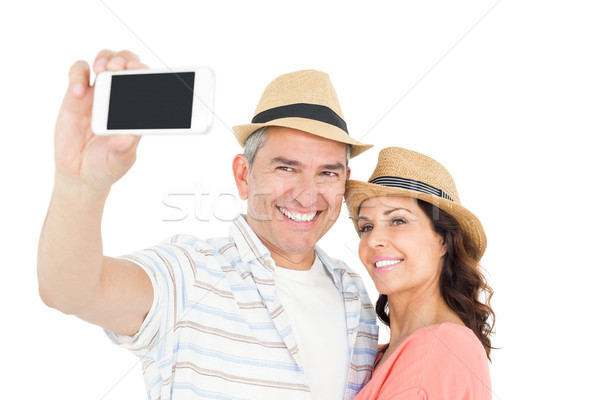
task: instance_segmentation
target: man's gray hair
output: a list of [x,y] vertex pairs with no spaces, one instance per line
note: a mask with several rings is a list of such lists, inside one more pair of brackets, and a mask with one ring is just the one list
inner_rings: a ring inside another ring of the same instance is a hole
[[251,169],[257,152],[264,144],[267,138],[267,133],[268,127],[262,127],[252,133],[247,139],[244,146],[244,154],[246,158]]
[[[257,129],[247,139],[244,146],[244,150],[243,154],[245,155],[251,170],[253,165],[254,160],[258,151],[264,144],[267,138],[268,134],[268,126]],[[352,147],[350,144],[346,144],[346,166],[348,166]]]

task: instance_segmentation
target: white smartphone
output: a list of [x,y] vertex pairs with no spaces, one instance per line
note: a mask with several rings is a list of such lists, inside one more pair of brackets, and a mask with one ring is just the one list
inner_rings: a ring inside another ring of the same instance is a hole
[[209,67],[108,71],[102,72],[96,77],[92,117],[92,131],[99,135],[130,134],[136,135],[153,134],[196,134],[205,133],[211,128],[213,120],[214,86],[214,72]]

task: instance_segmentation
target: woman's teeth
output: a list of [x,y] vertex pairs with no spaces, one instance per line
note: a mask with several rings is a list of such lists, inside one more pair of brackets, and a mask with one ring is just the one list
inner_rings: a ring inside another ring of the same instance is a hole
[[397,260],[386,260],[378,261],[375,263],[375,267],[378,268],[392,265],[400,263],[403,260],[399,259],[395,259]]

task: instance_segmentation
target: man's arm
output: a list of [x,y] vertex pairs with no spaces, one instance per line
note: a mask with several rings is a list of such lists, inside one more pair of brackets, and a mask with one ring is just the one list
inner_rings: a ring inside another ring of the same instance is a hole
[[[38,251],[38,276],[40,297],[47,305],[69,314],[73,314],[87,321],[119,334],[132,335],[138,331],[152,304],[153,292],[151,283],[146,273],[138,266],[131,262],[103,256],[101,232],[101,223],[104,206],[112,185],[128,171],[134,163],[139,137],[127,136],[95,136],[91,130],[91,119],[94,87],[89,85],[90,69],[86,62],[80,61],[72,66],[69,75],[69,86],[61,107],[55,129],[55,183],[47,216],[42,229]],[[127,52],[116,53],[104,49],[97,56],[93,66],[95,74],[107,70],[135,69],[146,68],[133,53]]]

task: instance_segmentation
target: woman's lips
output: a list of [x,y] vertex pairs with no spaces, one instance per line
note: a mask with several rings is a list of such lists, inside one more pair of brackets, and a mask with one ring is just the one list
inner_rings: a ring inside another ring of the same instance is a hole
[[402,258],[396,258],[384,256],[379,256],[373,258],[372,262],[375,267],[375,273],[383,273],[393,269],[399,264],[405,260]]

